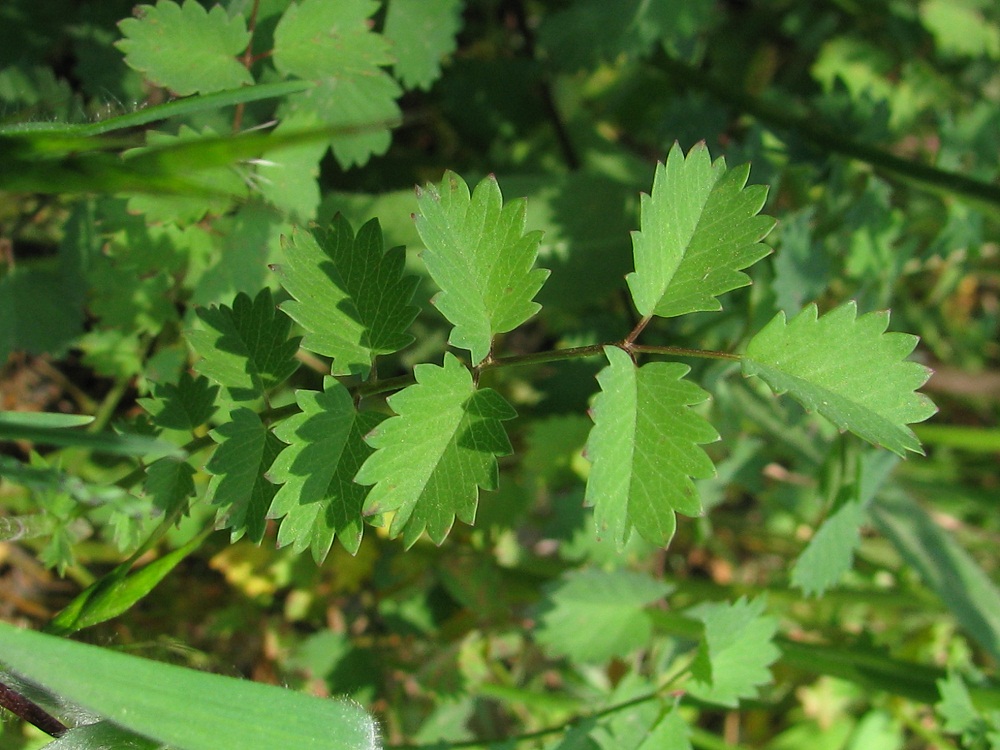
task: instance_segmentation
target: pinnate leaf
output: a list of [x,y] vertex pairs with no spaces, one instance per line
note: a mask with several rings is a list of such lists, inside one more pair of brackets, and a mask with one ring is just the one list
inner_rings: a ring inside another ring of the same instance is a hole
[[477,389],[468,370],[452,354],[445,354],[443,367],[427,364],[414,367],[416,383],[391,396],[387,401],[397,415],[382,423],[366,436],[366,442],[377,451],[368,458],[355,477],[358,484],[373,485],[365,504],[365,514],[396,511],[389,530],[392,537],[402,534],[406,545],[411,546],[425,529],[433,542],[442,544],[456,517],[471,525],[474,521],[480,488],[494,490],[499,485],[496,457],[509,454],[512,448],[500,421],[515,418],[517,412],[493,389]]
[[309,548],[317,564],[325,559],[336,536],[347,551],[355,555],[361,543],[363,532],[362,510],[367,490],[352,480],[362,464],[372,451],[362,438],[382,420],[376,412],[357,412],[349,390],[332,378],[325,378],[323,392],[300,390],[295,395],[302,412],[282,422],[274,431],[277,438],[290,445],[278,457],[267,473],[267,478],[280,486],[267,514],[269,518],[283,518],[277,538],[279,547],[291,544],[297,553]]
[[395,56],[394,70],[397,77],[407,87],[428,89],[440,74],[440,60],[454,51],[456,47],[455,36],[460,28],[462,4],[459,0],[390,0],[386,17],[384,35],[393,45],[392,50]]
[[150,415],[154,424],[160,428],[191,431],[208,421],[216,411],[215,400],[219,387],[210,385],[206,377],[193,378],[188,372],[183,372],[177,385],[169,383],[155,385],[153,389],[154,398],[139,398],[139,402]]
[[418,310],[410,304],[417,282],[415,277],[403,275],[405,253],[402,247],[385,250],[378,220],[371,220],[361,228],[356,237],[348,221],[338,214],[329,230],[315,228],[312,232],[296,231],[291,238],[282,241],[286,262],[274,267],[284,287],[295,299],[282,304],[281,309],[306,329],[301,346],[322,355],[333,357],[332,374],[368,376],[375,356],[395,352],[413,341],[407,330]]
[[217,518],[221,528],[231,528],[231,541],[236,541],[245,534],[254,542],[260,542],[264,535],[266,514],[278,489],[264,478],[264,474],[284,446],[264,425],[254,411],[241,407],[230,413],[231,420],[211,432],[212,437],[219,445],[204,469],[213,475],[208,487],[207,498],[218,507]]
[[254,401],[264,395],[265,391],[283,382],[297,369],[298,363],[294,358],[299,342],[298,338],[289,339],[290,319],[278,312],[269,290],[265,288],[252,300],[244,293],[237,294],[232,308],[225,306],[199,309],[196,313],[206,327],[189,331],[188,340],[202,359],[194,365],[196,370],[224,387],[232,400],[238,402]]
[[490,352],[493,336],[514,329],[537,312],[541,305],[532,301],[548,276],[548,270],[533,268],[541,236],[537,231],[525,233],[526,202],[522,198],[505,203],[495,177],[491,176],[480,182],[472,193],[459,175],[448,171],[439,186],[431,185],[417,192],[419,212],[415,218],[417,229],[427,249],[423,256],[428,270],[442,291],[434,298],[435,305],[454,326],[449,341],[452,345],[470,350],[474,361],[481,362]]
[[585,569],[566,573],[546,595],[534,637],[551,655],[567,657],[577,662],[602,663],[613,657],[623,657],[646,644],[652,634],[652,623],[643,608],[668,594],[672,588],[667,584],[643,574],[626,570],[608,571],[596,569]]
[[745,597],[732,604],[725,602],[700,605],[691,614],[704,623],[704,636],[692,666],[693,682],[688,684],[688,691],[699,699],[725,706],[736,707],[740,699],[756,697],[758,687],[772,681],[768,667],[780,657],[780,652],[773,642],[778,626],[777,619],[763,614],[766,604],[764,597],[748,602]]
[[154,506],[168,516],[171,512],[195,493],[195,487],[193,479],[195,472],[192,466],[187,462],[165,457],[154,462],[147,467],[144,494],[150,497]]
[[369,18],[379,9],[379,3],[368,0],[346,0],[335,2],[324,0],[306,0],[299,4],[291,4],[275,28],[273,57],[276,68],[282,73],[314,81],[318,84],[307,91],[289,97],[284,115],[294,115],[300,126],[343,126],[346,132],[329,140],[335,154],[342,167],[365,163],[371,154],[384,153],[391,141],[387,126],[400,115],[396,100],[402,92],[398,85],[380,66],[393,63],[389,42],[381,35],[373,32]]
[[760,377],[778,394],[789,393],[807,409],[821,414],[841,429],[847,430],[878,446],[884,447],[901,456],[907,451],[922,453],[919,441],[907,424],[923,421],[935,413],[936,408],[927,396],[915,392],[929,377],[930,371],[920,364],[905,360],[917,344],[917,336],[886,331],[889,321],[889,312],[874,312],[858,317],[855,303],[851,301],[818,318],[815,304],[809,305],[789,322],[781,311],[750,341],[742,362],[743,375]]
[[240,14],[230,17],[220,4],[208,11],[195,0],[185,0],[182,6],[171,0],[159,0],[155,6],[143,5],[137,7],[138,18],[129,18],[118,23],[124,38],[115,44],[125,55],[125,62],[153,82],[182,96],[198,93],[210,93],[254,83],[251,74],[236,58],[248,46],[250,35]]
[[604,350],[610,364],[596,376],[602,390],[595,399],[593,409],[594,426],[587,444],[586,455],[593,464],[587,486],[585,500],[587,505],[595,506],[595,519],[599,534],[609,534],[619,549],[624,549],[634,526],[643,538],[656,545],[668,546],[676,528],[675,511],[693,516],[701,514],[701,503],[692,478],[707,478],[714,474],[714,465],[699,445],[717,440],[719,435],[710,424],[689,407],[707,400],[708,394],[696,385],[682,379],[690,368],[678,363],[655,362],[636,368],[629,355],[618,347],[608,346]]
[[756,185],[746,187],[749,164],[727,170],[724,159],[720,158],[713,163],[704,144],[696,145],[685,157],[676,143],[669,153],[665,164],[657,164],[651,195],[641,195],[641,230],[633,233],[635,271],[626,277],[637,310],[644,316],[672,317],[698,311],[712,311],[722,309],[716,296],[751,283],[749,277],[740,271],[767,255],[771,250],[760,242],[775,225],[774,218],[758,214],[766,199],[767,187]]

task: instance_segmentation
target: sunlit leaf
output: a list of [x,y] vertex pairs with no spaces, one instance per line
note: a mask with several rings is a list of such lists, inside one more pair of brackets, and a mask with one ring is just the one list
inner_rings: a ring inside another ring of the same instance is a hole
[[280,485],[268,512],[268,518],[282,518],[278,534],[278,546],[292,545],[297,553],[309,548],[317,564],[325,560],[335,536],[351,554],[357,553],[363,534],[362,510],[367,490],[352,480],[362,464],[372,451],[362,438],[381,421],[382,416],[374,412],[358,412],[348,390],[333,378],[325,378],[323,392],[298,390],[295,397],[302,412],[283,421],[275,430],[274,435],[289,445],[278,457],[267,473],[268,480]]
[[254,82],[250,71],[235,57],[245,49],[251,38],[242,15],[229,15],[221,5],[215,5],[210,11],[194,0],[185,0],[182,6],[168,0],[159,0],[155,6],[143,5],[137,7],[137,18],[128,18],[120,22],[119,26],[125,38],[115,44],[125,55],[126,63],[144,74],[148,79],[181,95],[215,92]]
[[357,374],[367,378],[376,355],[395,352],[409,344],[413,337],[406,331],[418,312],[410,303],[417,283],[416,277],[403,275],[404,248],[385,249],[378,221],[373,219],[359,230],[357,237],[346,219],[338,215],[329,230],[317,227],[310,232],[298,231],[282,242],[286,261],[275,266],[284,287],[295,299],[282,304],[281,309],[307,330],[301,346],[314,352],[333,358],[332,374],[337,375]]
[[743,374],[760,376],[776,393],[789,393],[809,410],[818,412],[839,427],[902,456],[908,451],[922,453],[919,441],[907,425],[928,419],[937,410],[928,397],[915,391],[928,379],[930,372],[926,367],[905,359],[916,347],[917,337],[907,334],[885,332],[889,322],[889,312],[874,312],[858,317],[855,303],[849,302],[817,319],[817,307],[811,304],[788,323],[781,312],[750,341],[742,362]]
[[690,368],[678,363],[653,362],[637,368],[628,355],[618,347],[607,346],[604,350],[610,364],[598,376],[601,392],[594,401],[593,414],[595,424],[587,444],[586,455],[593,465],[587,485],[586,504],[595,506],[595,519],[599,536],[608,535],[621,550],[626,544],[634,527],[645,540],[660,546],[668,546],[676,527],[675,512],[695,516],[701,514],[701,503],[692,479],[704,478],[714,475],[714,466],[700,445],[719,439],[716,430],[690,407],[706,400],[709,394],[683,378]]
[[[202,672],[16,628],[0,622],[0,661],[7,669],[48,692],[131,731],[179,750],[285,750],[377,750],[380,746],[376,724],[355,702],[320,698],[269,685]],[[248,721],[248,717],[268,717],[268,721]]]
[[455,37],[461,26],[461,14],[463,3],[459,0],[390,0],[385,22],[384,35],[393,45],[392,51],[396,59],[393,66],[397,78],[407,87],[427,89],[439,77],[442,58],[454,52],[456,45]]
[[474,521],[480,488],[492,490],[498,487],[498,469],[495,457],[510,454],[511,447],[501,422],[516,417],[516,411],[493,389],[477,389],[468,370],[452,354],[445,354],[443,368],[425,363],[414,368],[416,383],[390,397],[387,401],[397,415],[380,424],[365,439],[376,451],[363,465],[354,480],[361,484],[373,486],[365,504],[366,514],[395,512],[389,531],[391,536],[402,534],[406,545],[411,546],[425,529],[433,542],[442,544],[456,518],[470,524]]
[[764,204],[768,188],[757,185],[746,187],[749,164],[729,170],[722,158],[712,162],[705,144],[696,145],[685,157],[676,143],[669,153],[665,164],[657,164],[652,193],[641,197],[641,230],[632,234],[636,270],[626,277],[637,309],[644,316],[670,317],[698,311],[721,310],[721,303],[715,298],[720,294],[750,284],[750,278],[740,271],[767,255],[771,249],[760,243],[775,224],[774,218],[758,214]]
[[341,166],[363,165],[371,155],[384,153],[390,142],[388,127],[400,116],[396,100],[402,92],[398,85],[381,67],[393,63],[388,39],[373,31],[369,18],[379,9],[379,4],[370,0],[346,0],[335,2],[324,0],[305,0],[289,6],[274,31],[274,64],[280,72],[316,82],[316,86],[305,92],[289,97],[285,106],[285,115],[295,114],[303,127],[320,124],[341,126],[344,131],[329,140]]
[[736,707],[741,699],[756,697],[758,688],[773,681],[768,667],[777,660],[781,652],[772,641],[778,629],[777,619],[764,614],[766,600],[762,597],[752,601],[742,598],[732,604],[724,602],[701,604],[689,612],[704,623],[704,636],[692,668],[693,680],[687,687],[689,692],[701,700],[725,706]]
[[451,344],[471,351],[474,362],[481,362],[490,352],[494,335],[512,330],[533,316],[540,307],[533,299],[548,275],[548,270],[534,268],[541,232],[525,232],[525,201],[521,198],[504,203],[496,178],[490,176],[480,182],[472,193],[459,175],[448,171],[439,186],[430,184],[418,193],[417,228],[426,247],[423,258],[431,275],[442,291],[432,300],[440,311],[454,326],[449,340]]

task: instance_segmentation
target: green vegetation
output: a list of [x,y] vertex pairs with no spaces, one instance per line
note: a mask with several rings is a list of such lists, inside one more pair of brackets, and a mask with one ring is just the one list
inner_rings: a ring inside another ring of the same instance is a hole
[[1000,448],[1000,186],[1000,12],[988,2],[705,3],[694,0],[249,0],[130,3],[13,0],[0,6],[0,410],[0,585],[0,700],[16,717],[0,726],[0,749],[466,748],[576,750],[1000,748],[1000,591],[997,586],[996,454]]

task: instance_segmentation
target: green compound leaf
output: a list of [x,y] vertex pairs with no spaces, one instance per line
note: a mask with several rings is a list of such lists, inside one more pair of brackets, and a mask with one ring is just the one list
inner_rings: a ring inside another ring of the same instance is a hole
[[419,212],[415,218],[417,229],[427,249],[423,256],[429,272],[442,291],[432,301],[454,326],[448,343],[471,350],[473,362],[481,362],[489,354],[495,334],[509,331],[522,324],[540,309],[540,305],[532,301],[548,276],[548,270],[533,268],[542,234],[536,231],[525,233],[526,200],[516,198],[505,205],[495,177],[490,176],[479,183],[470,197],[469,188],[459,175],[448,171],[439,187],[431,185],[417,191]]
[[125,38],[114,44],[125,54],[125,62],[153,82],[182,96],[195,93],[211,93],[254,83],[251,74],[236,58],[248,45],[251,36],[241,15],[230,17],[222,6],[216,5],[209,12],[195,0],[186,0],[182,6],[170,0],[159,0],[155,6],[141,5],[135,10],[138,17],[122,20],[118,25]]
[[283,443],[268,431],[256,413],[242,406],[231,413],[231,420],[209,433],[219,446],[205,467],[206,471],[213,475],[207,491],[207,498],[219,508],[217,512],[218,527],[231,529],[231,541],[236,541],[245,534],[254,542],[259,543],[264,535],[267,513],[278,487],[265,480],[264,474],[284,447]]
[[216,411],[215,400],[219,390],[218,386],[210,385],[208,379],[202,376],[195,378],[185,371],[177,384],[154,384],[153,389],[153,398],[142,398],[137,400],[150,415],[154,424],[162,428],[188,431],[192,431],[208,421]]
[[266,475],[270,481],[281,485],[267,514],[268,518],[283,518],[277,537],[279,547],[291,544],[297,554],[309,547],[316,562],[323,563],[336,536],[348,552],[356,554],[363,537],[362,511],[367,490],[353,481],[355,474],[372,451],[362,438],[383,419],[375,412],[358,413],[348,390],[333,378],[324,378],[324,392],[298,390],[295,397],[303,412],[283,421],[275,430],[276,437],[290,445],[278,457]]
[[916,347],[917,337],[909,334],[885,332],[889,322],[889,312],[874,312],[858,317],[855,303],[851,301],[817,319],[817,307],[812,303],[788,323],[781,311],[749,343],[742,362],[743,375],[760,377],[778,394],[789,393],[807,409],[821,414],[841,429],[847,430],[878,446],[884,447],[901,456],[907,451],[923,453],[918,439],[906,425],[927,420],[937,409],[926,395],[914,392],[929,378],[930,371],[924,366],[904,359]]
[[265,391],[283,382],[297,369],[298,363],[294,358],[299,342],[297,338],[289,339],[291,320],[277,310],[269,290],[265,288],[252,300],[244,293],[237,294],[232,308],[225,306],[200,309],[196,312],[207,328],[191,330],[188,335],[189,342],[202,359],[194,365],[196,370],[224,387],[232,400],[238,402],[255,401],[264,395]]
[[146,479],[144,487],[144,495],[150,497],[153,505],[167,516],[196,493],[193,479],[195,472],[193,468],[188,462],[163,457],[149,465],[146,471]]
[[608,571],[596,569],[585,569],[566,573],[546,595],[535,632],[535,638],[550,654],[584,663],[602,663],[613,657],[624,657],[647,643],[652,635],[652,622],[643,608],[667,595],[673,589],[670,585],[643,574],[626,570]]
[[441,545],[457,517],[468,525],[474,522],[480,488],[494,490],[498,485],[497,456],[508,455],[513,450],[500,421],[515,418],[517,412],[493,389],[476,389],[469,371],[450,353],[445,355],[443,368],[427,363],[414,367],[415,384],[390,397],[387,402],[397,414],[376,427],[365,439],[376,451],[362,466],[354,480],[360,484],[373,485],[363,509],[366,514],[395,511],[389,533],[393,538],[402,533],[407,548],[415,543],[425,528],[432,541]]
[[317,228],[310,232],[296,231],[290,239],[282,238],[282,245],[287,262],[273,267],[280,277],[283,286],[295,299],[282,304],[280,308],[307,330],[301,344],[306,349],[333,358],[332,375],[356,374],[367,379],[376,355],[396,352],[411,343],[414,338],[406,332],[418,310],[410,304],[417,284],[416,277],[402,275],[406,255],[402,247],[385,250],[378,220],[371,220],[360,229],[356,237],[348,221],[338,214],[329,230]]
[[723,602],[700,605],[689,612],[704,623],[704,636],[691,669],[694,680],[687,685],[688,693],[702,700],[725,706],[736,707],[740,699],[757,697],[757,687],[770,683],[772,678],[768,668],[782,654],[772,641],[778,629],[777,619],[763,614],[767,601],[762,597],[752,601],[742,597],[733,604]]
[[760,242],[775,225],[773,217],[758,215],[766,199],[767,187],[758,185],[746,187],[749,164],[727,170],[724,159],[720,158],[713,163],[704,144],[693,147],[685,158],[676,142],[669,152],[666,164],[657,164],[651,195],[641,195],[641,230],[632,234],[636,270],[626,277],[637,309],[642,316],[672,317],[698,311],[713,311],[722,309],[716,296],[750,284],[750,278],[740,271],[768,255],[770,248]]
[[455,36],[461,27],[462,3],[458,0],[391,0],[387,11],[384,32],[385,38],[390,41],[395,58],[394,69],[396,76],[406,87],[426,89],[440,76],[440,60],[456,50]]
[[395,100],[403,93],[397,83],[380,67],[393,62],[388,40],[372,31],[370,18],[379,8],[379,3],[368,0],[348,0],[333,2],[326,0],[305,0],[300,4],[291,4],[275,28],[273,57],[276,68],[283,74],[315,81],[317,85],[306,92],[289,97],[284,115],[295,115],[296,120],[303,128],[315,125],[338,126],[349,132],[333,137],[329,142],[341,166],[363,165],[371,154],[383,154],[391,142],[388,126],[401,115]]
[[604,349],[610,365],[596,376],[602,390],[595,399],[593,409],[594,426],[587,444],[586,455],[593,465],[587,484],[585,504],[595,507],[595,520],[599,535],[608,534],[620,550],[624,548],[634,526],[644,539],[656,545],[667,547],[676,529],[675,511],[694,517],[701,513],[701,503],[693,480],[714,476],[714,465],[699,445],[718,440],[718,434],[710,424],[689,407],[707,400],[708,393],[682,378],[691,368],[678,363],[653,362],[637,369],[628,354],[613,345]]
[[[58,698],[109,720],[116,725],[179,750],[366,750],[376,750],[381,746],[375,721],[353,701],[319,698],[279,687],[184,668],[0,624],[0,661],[7,670]],[[98,745],[82,744],[78,747],[132,747],[124,744]],[[269,717],[268,721],[248,721],[248,717]]]

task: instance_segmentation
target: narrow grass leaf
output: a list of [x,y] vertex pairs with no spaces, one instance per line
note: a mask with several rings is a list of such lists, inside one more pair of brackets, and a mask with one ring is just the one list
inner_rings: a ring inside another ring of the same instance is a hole
[[974,559],[912,499],[901,493],[896,492],[883,494],[871,508],[871,515],[879,529],[893,544],[907,563],[917,570],[926,585],[938,595],[965,631],[996,660],[1000,660],[1000,591]]
[[205,673],[21,629],[0,622],[0,662],[18,676],[125,729],[178,750],[353,750],[377,750],[380,746],[375,723],[360,706],[350,701],[318,698],[274,686]]

